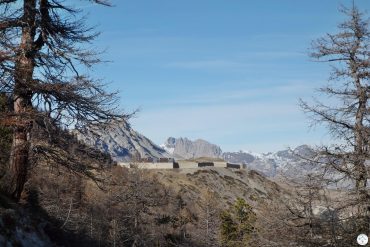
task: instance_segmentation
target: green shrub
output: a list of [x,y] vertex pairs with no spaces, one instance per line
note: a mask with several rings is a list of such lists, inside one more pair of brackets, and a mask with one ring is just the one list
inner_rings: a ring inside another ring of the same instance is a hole
[[249,246],[249,243],[255,231],[256,215],[252,210],[252,208],[243,198],[238,198],[233,205],[230,206],[228,210],[223,211],[220,216],[221,222],[221,242],[222,246],[229,247],[244,247]]

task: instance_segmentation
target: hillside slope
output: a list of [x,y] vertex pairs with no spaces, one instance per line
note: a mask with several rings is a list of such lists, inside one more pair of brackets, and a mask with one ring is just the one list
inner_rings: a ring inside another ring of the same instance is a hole
[[168,157],[167,152],[163,149],[155,144],[149,139],[134,130],[128,122],[122,121],[109,124],[104,131],[96,128],[90,129],[82,134],[78,133],[78,138],[87,144],[97,148],[105,153],[109,153],[114,160],[119,161],[130,161],[133,157],[138,158],[159,158]]
[[[197,243],[204,243],[198,246],[221,246],[218,241],[220,232],[220,215],[234,204],[237,198],[242,198],[251,206],[256,214],[257,218],[256,228],[260,230],[264,229],[266,222],[266,210],[269,210],[267,205],[277,204],[281,201],[286,201],[291,200],[292,196],[288,190],[276,183],[271,181],[262,175],[252,170],[243,169],[243,170],[208,167],[200,169],[189,169],[150,171],[153,175],[157,176],[160,182],[173,190],[179,195],[186,210],[191,213],[192,217],[186,227],[189,237],[195,239]],[[250,246],[264,246],[266,239],[260,239],[257,235],[250,241]],[[208,245],[204,244],[206,236],[214,240],[213,245]],[[208,231],[214,233],[213,237],[207,234]],[[209,230],[206,229],[209,222]]]
[[273,200],[289,194],[281,188],[281,186],[265,177],[257,172],[252,170],[244,169],[240,170],[236,169],[209,167],[197,169],[181,169],[171,170],[151,171],[152,173],[157,175],[160,182],[183,195],[188,197],[190,202],[196,203],[204,194],[207,190],[211,190],[218,195],[220,205],[225,207],[234,201],[237,197],[244,198],[252,204],[257,205],[257,200]]

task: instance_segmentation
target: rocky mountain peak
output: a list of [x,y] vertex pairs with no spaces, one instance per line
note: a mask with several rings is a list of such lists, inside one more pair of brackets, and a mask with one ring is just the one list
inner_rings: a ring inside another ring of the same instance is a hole
[[198,139],[194,141],[190,140],[187,138],[181,138],[183,137],[178,138],[170,137],[162,146],[168,153],[172,154],[174,158],[190,159],[204,157],[214,158],[218,158],[222,157],[222,151],[220,147],[214,144],[212,144],[202,139]]
[[176,138],[172,137],[169,137],[166,141],[164,145],[169,148],[174,148],[176,143]]
[[155,144],[149,139],[134,130],[127,121],[117,121],[116,122],[112,122],[107,125],[104,130],[96,128],[91,128],[82,134],[78,134],[78,138],[89,145],[94,146],[106,153],[108,153],[117,161],[130,161],[133,157],[138,158],[151,158],[155,159],[167,157],[169,156],[165,150]]

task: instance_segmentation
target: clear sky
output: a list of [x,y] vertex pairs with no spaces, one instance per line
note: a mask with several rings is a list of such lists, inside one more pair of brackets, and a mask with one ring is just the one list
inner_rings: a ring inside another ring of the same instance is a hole
[[[308,56],[311,41],[328,33],[335,33],[337,23],[344,19],[338,11],[340,3],[351,6],[352,0],[158,0],[111,0],[115,7],[110,8],[82,5],[86,11],[90,12],[89,19],[102,33],[95,44],[98,49],[107,49],[102,58],[112,62],[95,67],[94,73],[110,83],[109,90],[120,90],[121,106],[130,111],[140,107],[141,111],[131,121],[133,127],[159,145],[170,136],[178,137],[201,138],[221,146],[224,151],[250,150],[257,152],[273,151],[302,144],[320,144],[330,138],[322,128],[309,129],[309,120],[298,107],[298,98],[309,99],[314,93],[314,89],[325,84],[329,75],[329,68],[327,64],[313,62]],[[360,9],[370,11],[370,0],[356,0]]]

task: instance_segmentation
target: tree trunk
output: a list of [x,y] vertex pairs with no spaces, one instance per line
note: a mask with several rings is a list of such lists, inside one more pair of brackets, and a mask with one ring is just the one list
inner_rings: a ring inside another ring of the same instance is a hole
[[18,114],[16,125],[13,136],[13,142],[12,146],[10,167],[8,173],[7,186],[7,192],[17,200],[19,200],[27,178],[27,174],[29,163],[29,141],[30,131],[32,127],[32,123],[27,115],[32,113],[32,105],[31,101],[33,92],[28,89],[30,84],[33,83],[34,59],[35,18],[36,14],[36,0],[24,0],[23,11],[24,9],[23,19],[25,24],[22,28],[22,36],[15,65],[15,76],[14,74],[15,87],[13,96],[14,104],[14,112],[17,117]]
[[[364,125],[364,121],[366,116],[367,110],[368,99],[366,87],[362,86],[360,80],[358,76],[358,72],[353,69],[352,72],[357,90],[358,104],[358,108],[356,113],[355,124],[355,154],[356,156],[354,164],[354,172],[356,184],[356,189],[360,196],[359,200],[360,200],[358,207],[361,215],[367,215],[369,210],[368,204],[367,181],[368,177],[366,169],[365,162],[368,156],[368,152],[367,148],[368,144],[368,138],[366,128]],[[353,68],[357,68],[354,65]]]
[[366,114],[367,101],[368,101],[366,89],[362,86],[356,72],[352,74],[356,74],[355,78],[357,90],[358,104],[358,108],[356,113],[355,132],[355,152],[356,156],[355,167],[356,190],[362,191],[366,189],[367,178],[367,174],[365,164],[365,160],[367,156],[367,139],[368,137],[365,130],[364,121]]
[[8,174],[9,179],[7,181],[8,185],[7,186],[8,193],[17,200],[19,200],[21,196],[22,191],[27,178],[28,160],[28,147],[29,147],[27,139],[27,134],[24,128],[17,128],[14,132],[13,138],[12,151],[11,157],[12,157]]

